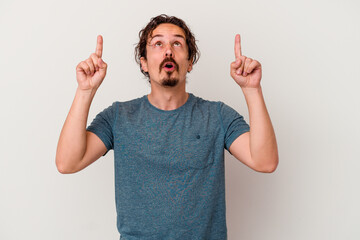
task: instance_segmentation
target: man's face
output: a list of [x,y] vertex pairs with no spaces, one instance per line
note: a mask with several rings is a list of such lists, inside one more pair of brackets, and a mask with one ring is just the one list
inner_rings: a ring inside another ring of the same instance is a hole
[[160,84],[160,85],[170,87],[175,86],[179,83],[185,83],[187,72],[191,71],[192,67],[192,59],[188,60],[188,46],[187,46],[184,32],[181,28],[175,25],[167,23],[164,23],[155,28],[152,34],[149,38],[146,48],[147,54],[147,60],[143,56],[141,59],[142,70],[149,73],[151,83]]

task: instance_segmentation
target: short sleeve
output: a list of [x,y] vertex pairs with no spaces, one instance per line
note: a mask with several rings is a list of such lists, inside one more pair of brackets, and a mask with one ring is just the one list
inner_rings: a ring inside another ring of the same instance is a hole
[[246,122],[243,117],[239,113],[229,106],[221,102],[220,101],[219,108],[221,121],[225,134],[224,140],[225,140],[224,144],[225,148],[229,151],[229,147],[230,147],[234,140],[242,134],[249,131],[250,129],[249,125]]
[[102,141],[105,145],[108,151],[112,149],[113,149],[114,141],[113,132],[113,128],[116,118],[117,111],[116,110],[116,103],[113,103],[113,104],[98,114],[87,128],[87,131],[89,131],[97,135]]

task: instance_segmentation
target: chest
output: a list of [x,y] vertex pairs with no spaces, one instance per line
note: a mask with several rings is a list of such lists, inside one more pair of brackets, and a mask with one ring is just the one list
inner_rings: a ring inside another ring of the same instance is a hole
[[213,163],[216,154],[223,149],[223,136],[217,119],[210,116],[196,115],[196,114],[184,116],[185,115],[157,116],[144,116],[133,118],[122,119],[116,126],[114,134],[114,146],[115,154],[119,160],[124,164],[132,164],[136,165],[140,164],[163,168],[179,170],[194,169],[202,169],[207,167]]

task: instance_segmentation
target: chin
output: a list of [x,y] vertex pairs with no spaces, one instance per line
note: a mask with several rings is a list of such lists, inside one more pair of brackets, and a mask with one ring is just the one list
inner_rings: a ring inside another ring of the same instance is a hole
[[171,77],[172,73],[173,74],[172,72],[168,72],[166,77],[162,79],[161,84],[162,86],[167,87],[175,87],[179,82],[179,78],[175,76]]
[[178,86],[179,80],[178,78],[167,78],[163,80],[162,81],[161,85],[165,87],[175,87],[177,84]]

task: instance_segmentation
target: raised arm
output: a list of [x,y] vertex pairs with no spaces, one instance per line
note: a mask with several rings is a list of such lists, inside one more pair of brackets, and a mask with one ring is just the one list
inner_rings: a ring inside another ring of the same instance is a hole
[[231,63],[230,75],[241,88],[245,97],[249,111],[250,125],[250,132],[240,135],[232,144],[229,149],[233,156],[254,170],[261,172],[273,172],[276,168],[278,164],[278,153],[276,139],[269,115],[264,100],[260,83],[262,73],[261,64],[257,61],[242,55],[240,37],[239,33],[235,38],[235,61]]
[[103,42],[102,36],[97,36],[97,43],[95,53],[92,53],[88,59],[79,63],[76,68],[76,74],[78,86],[71,108],[66,119],[59,138],[56,155],[56,165],[59,172],[64,173],[73,173],[79,171],[92,163],[102,156],[107,150],[103,142],[94,134],[86,131],[87,120],[90,107],[93,98],[97,90],[105,77],[107,68],[107,64],[102,60]]

